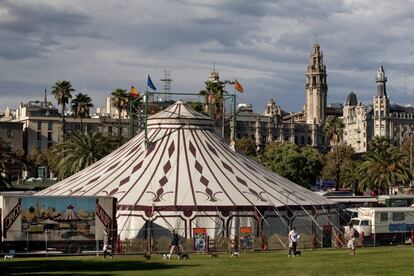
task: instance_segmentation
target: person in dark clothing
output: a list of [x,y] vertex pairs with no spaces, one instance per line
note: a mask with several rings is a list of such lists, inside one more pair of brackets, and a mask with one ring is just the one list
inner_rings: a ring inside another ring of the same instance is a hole
[[174,252],[175,248],[178,248],[178,253],[184,253],[184,251],[182,247],[179,242],[179,237],[175,230],[173,230],[172,233],[170,247],[171,247],[169,255],[169,258],[171,258],[171,256]]

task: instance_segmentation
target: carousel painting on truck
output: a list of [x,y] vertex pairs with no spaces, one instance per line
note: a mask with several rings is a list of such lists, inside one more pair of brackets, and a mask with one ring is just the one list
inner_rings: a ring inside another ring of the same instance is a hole
[[95,225],[95,219],[96,203],[94,198],[71,198],[35,197],[22,197],[21,230],[28,233],[32,239],[37,237],[41,239],[46,231],[52,235],[56,239],[94,239]]

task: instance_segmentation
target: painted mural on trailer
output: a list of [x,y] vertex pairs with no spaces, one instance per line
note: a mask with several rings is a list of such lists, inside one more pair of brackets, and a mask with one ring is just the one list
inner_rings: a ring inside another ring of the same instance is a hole
[[95,239],[95,223],[96,201],[94,198],[61,198],[39,197],[22,197],[22,231],[28,233],[32,239],[36,239],[43,240],[46,232],[49,239],[56,240],[91,240]]

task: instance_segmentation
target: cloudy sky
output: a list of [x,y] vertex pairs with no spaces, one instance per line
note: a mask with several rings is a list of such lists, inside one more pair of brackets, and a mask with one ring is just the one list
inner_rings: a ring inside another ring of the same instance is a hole
[[268,99],[272,98],[287,111],[300,111],[305,101],[305,74],[312,45],[317,39],[324,52],[328,75],[328,102],[344,102],[349,91],[355,91],[360,101],[370,103],[375,93],[375,71],[381,60],[388,76],[388,94],[392,102],[414,104],[414,38],[412,30],[414,23],[414,1],[346,0],[265,0],[261,1],[239,0],[218,1],[214,0],[143,0],[139,1],[97,0],[0,0],[0,111],[8,106],[16,107],[19,103],[34,99],[42,99],[45,87],[49,92],[55,80],[69,80],[78,92],[88,93],[93,99],[96,106],[103,105],[105,97],[115,88],[134,85],[141,90],[145,89],[147,73],[151,75],[158,89],[162,87],[161,79],[166,68],[171,71],[173,92],[198,92],[207,78],[214,62],[221,79],[238,79],[245,88],[245,93],[239,96],[238,102],[251,102],[257,111],[263,111]]

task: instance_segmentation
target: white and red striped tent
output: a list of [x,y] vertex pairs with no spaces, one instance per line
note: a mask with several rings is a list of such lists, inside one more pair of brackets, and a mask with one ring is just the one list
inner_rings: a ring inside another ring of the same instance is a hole
[[287,210],[311,210],[316,206],[329,206],[332,202],[278,175],[245,156],[232,150],[225,142],[214,133],[212,120],[208,117],[196,112],[188,105],[181,102],[176,103],[148,119],[148,144],[146,145],[143,131],[114,152],[84,170],[38,193],[43,196],[112,196],[118,199],[117,214],[118,230],[123,237],[133,237],[148,221],[168,229],[175,228],[183,235],[190,236],[192,227],[204,227],[218,231],[233,226],[232,222],[236,216],[246,221],[240,224],[255,224],[251,221],[270,214],[275,214],[275,209],[286,213]]
[[70,205],[69,205],[63,214],[54,219],[57,221],[65,222],[72,221],[79,221],[80,219],[79,217],[74,210],[74,206]]

